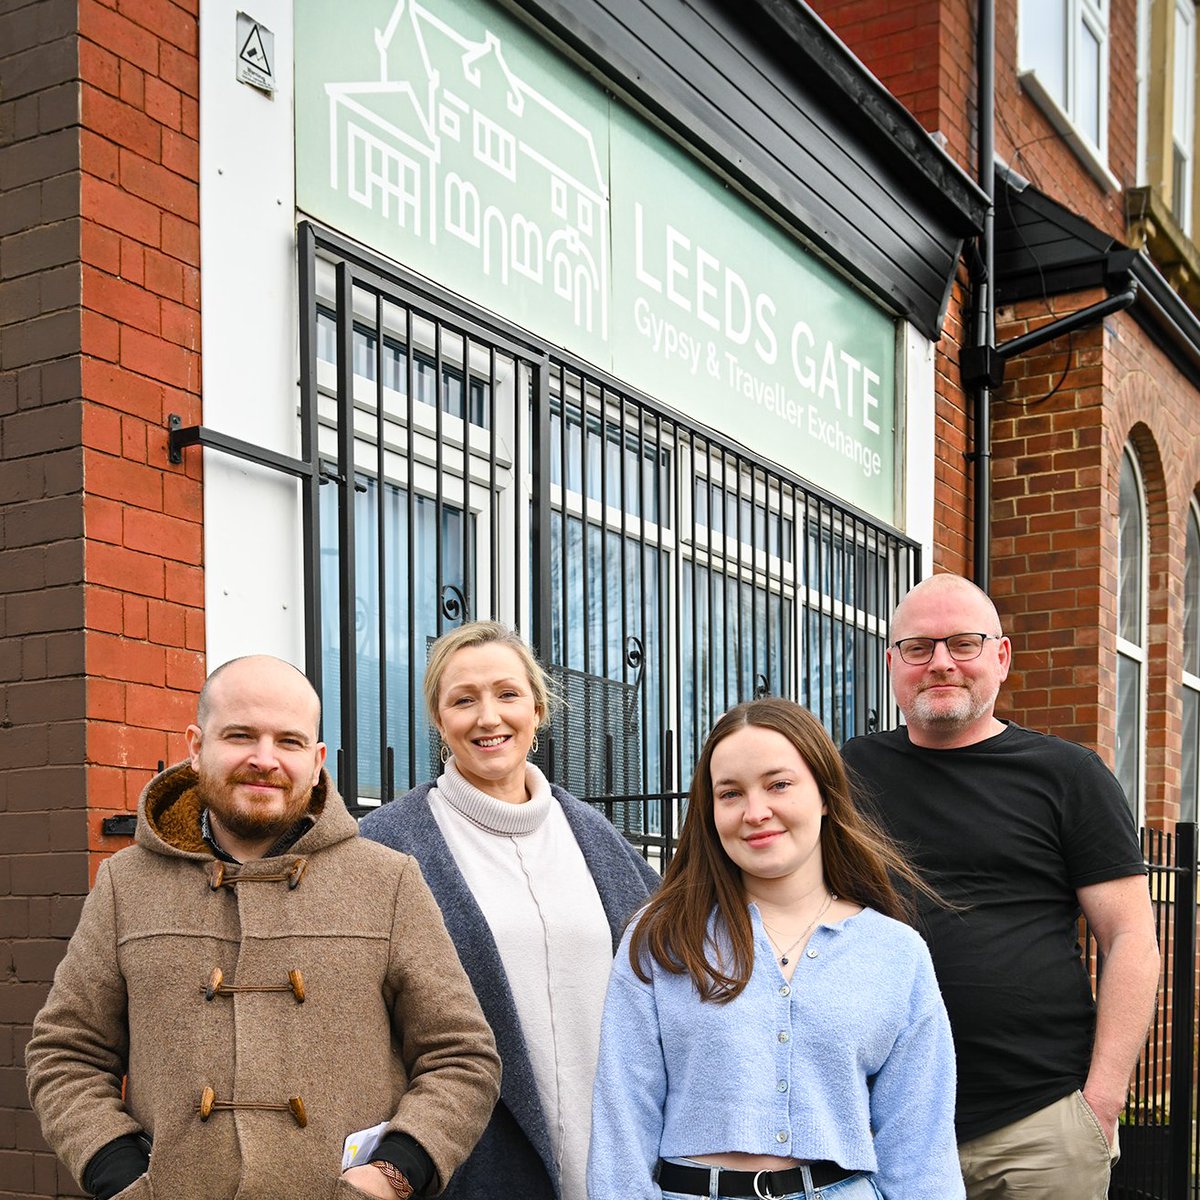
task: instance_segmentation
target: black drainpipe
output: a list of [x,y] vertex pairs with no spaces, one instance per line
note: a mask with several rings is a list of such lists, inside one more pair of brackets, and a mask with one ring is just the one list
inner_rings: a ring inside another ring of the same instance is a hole
[[[994,256],[995,48],[995,23],[994,0],[980,0],[977,36],[979,133],[978,142],[978,172],[980,185],[987,197],[974,291],[974,342],[988,358],[995,344],[993,269]],[[990,584],[990,521],[991,499],[990,384],[985,378],[977,387],[975,409],[974,484],[974,582],[986,592]]]
[[988,199],[981,236],[970,268],[973,291],[973,340],[960,352],[960,374],[965,391],[975,393],[974,448],[966,457],[974,464],[973,581],[986,592],[990,586],[991,447],[990,435],[990,393],[1003,385],[1005,364],[1011,358],[1049,342],[1072,331],[1093,325],[1111,314],[1129,308],[1137,297],[1139,285],[1126,264],[1106,276],[1108,287],[1123,287],[1103,300],[999,345],[995,341],[994,222],[995,214],[994,129],[995,40],[994,0],[980,0],[977,36],[979,131],[979,182]]

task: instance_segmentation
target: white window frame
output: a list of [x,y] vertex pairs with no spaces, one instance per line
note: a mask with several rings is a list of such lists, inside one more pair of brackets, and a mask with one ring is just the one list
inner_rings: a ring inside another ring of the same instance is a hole
[[[1141,527],[1141,552],[1138,567],[1139,617],[1139,644],[1123,638],[1120,631],[1120,568],[1120,539],[1118,534],[1117,636],[1116,647],[1118,657],[1136,665],[1139,683],[1136,701],[1137,756],[1134,766],[1136,774],[1134,795],[1128,797],[1136,824],[1144,811],[1145,777],[1148,614],[1148,545],[1149,529],[1145,487],[1139,463],[1132,446],[1127,444],[1123,452],[1123,462],[1127,460],[1132,469],[1137,492]],[[1114,707],[1115,731],[1119,737],[1121,726],[1120,692]]]
[[[1192,232],[1193,178],[1195,167],[1195,109],[1196,21],[1195,0],[1175,0],[1173,12],[1172,119],[1172,211],[1183,232],[1190,237]],[[1182,158],[1183,172],[1176,170],[1176,158]],[[1175,194],[1176,186],[1182,182],[1182,197]]]
[[[1109,0],[1053,0],[1061,5],[1065,27],[1064,95],[1055,95],[1037,67],[1037,48],[1028,44],[1025,20],[1019,18],[1019,80],[1098,183],[1108,191],[1119,191],[1120,183],[1107,164],[1107,145],[1109,90]],[[1100,45],[1097,86],[1098,133],[1094,141],[1079,122],[1079,48],[1084,29],[1091,32]],[[1020,0],[1023,11],[1030,5],[1048,6],[1052,0]]]
[[[1195,821],[1200,813],[1200,769],[1197,769],[1196,793],[1188,797],[1181,793],[1180,818]],[[1186,652],[1187,647],[1185,639],[1184,666],[1182,672],[1182,687],[1185,694],[1192,694],[1196,703],[1200,705],[1200,675],[1189,670]],[[1194,497],[1188,504],[1187,519],[1190,528],[1195,530],[1200,539],[1200,507]],[[1200,620],[1200,593],[1190,598]],[[1193,749],[1200,765],[1200,744]],[[1189,573],[1185,566],[1185,587]],[[1183,727],[1183,735],[1187,736],[1186,722]]]
[[1149,121],[1151,66],[1150,56],[1152,28],[1152,0],[1137,0],[1136,68],[1137,76],[1137,121],[1136,186],[1145,186],[1149,181],[1148,154],[1149,146]]

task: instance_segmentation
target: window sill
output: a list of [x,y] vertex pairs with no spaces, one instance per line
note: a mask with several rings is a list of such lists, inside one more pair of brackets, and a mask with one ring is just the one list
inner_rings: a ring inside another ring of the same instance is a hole
[[1104,155],[1076,125],[1061,107],[1057,101],[1045,88],[1035,71],[1029,70],[1019,73],[1019,82],[1070,147],[1099,185],[1108,193],[1120,190],[1120,182],[1108,167]]
[[1127,190],[1125,195],[1129,242],[1135,248],[1145,250],[1171,286],[1195,312],[1200,312],[1200,248],[1177,224],[1161,191],[1154,186]]

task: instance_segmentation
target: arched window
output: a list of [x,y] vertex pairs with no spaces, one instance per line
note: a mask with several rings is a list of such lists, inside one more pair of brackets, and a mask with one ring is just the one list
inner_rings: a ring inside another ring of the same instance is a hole
[[1183,723],[1183,740],[1181,760],[1181,801],[1180,820],[1196,821],[1198,808],[1197,798],[1200,787],[1200,511],[1194,499],[1189,506],[1186,538],[1182,691]]
[[1133,454],[1127,446],[1122,458],[1119,494],[1117,640],[1116,772],[1136,819],[1141,812],[1146,650],[1146,593],[1147,589],[1145,509],[1141,479]]

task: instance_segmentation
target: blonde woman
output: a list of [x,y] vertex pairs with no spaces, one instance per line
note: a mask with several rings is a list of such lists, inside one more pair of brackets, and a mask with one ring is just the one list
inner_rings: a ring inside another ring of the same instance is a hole
[[614,951],[626,922],[659,883],[658,876],[602,815],[550,782],[527,758],[552,702],[543,671],[523,639],[500,624],[485,621],[466,624],[436,641],[423,687],[430,719],[442,737],[444,769],[440,777],[362,819],[362,834],[417,857],[494,1033],[503,1064],[502,1094],[484,1136],[443,1193],[448,1200],[491,1200],[498,1195],[534,1200],[586,1200],[585,1175],[592,1088],[605,990]]

